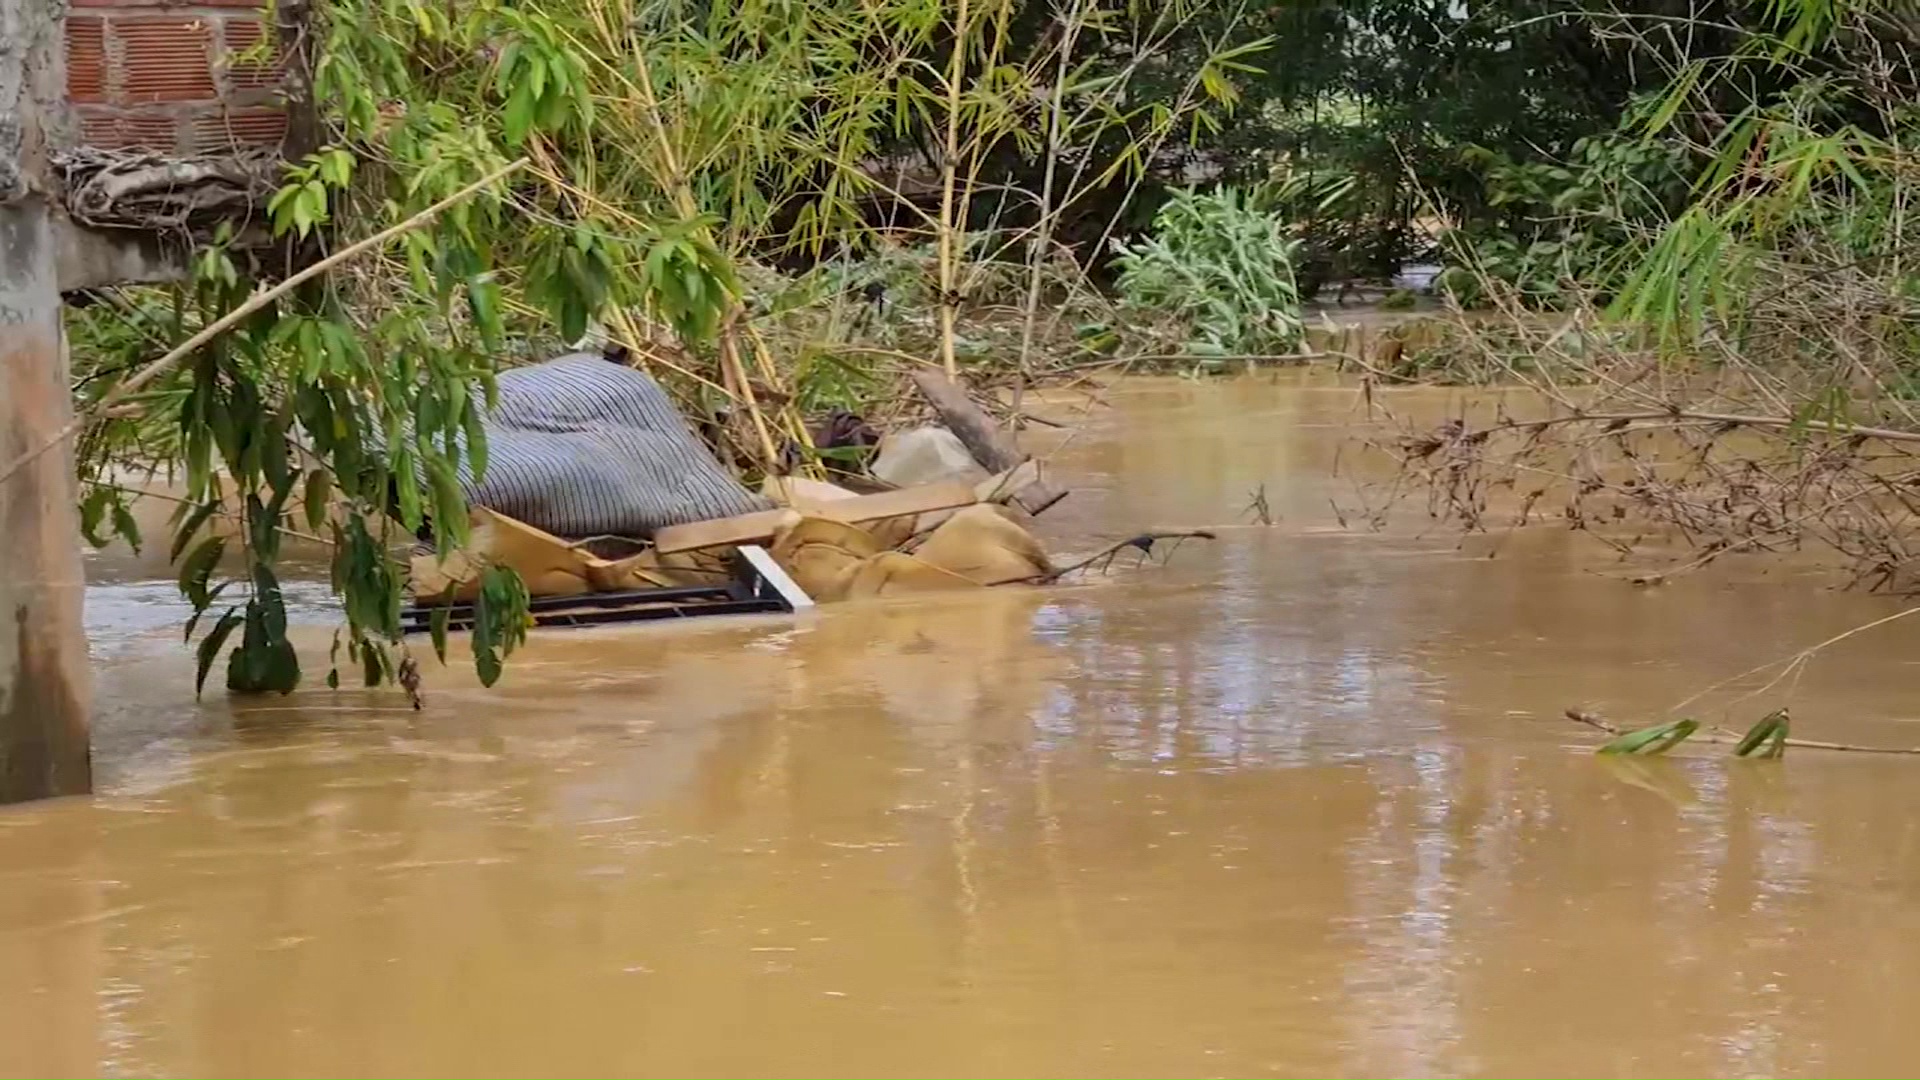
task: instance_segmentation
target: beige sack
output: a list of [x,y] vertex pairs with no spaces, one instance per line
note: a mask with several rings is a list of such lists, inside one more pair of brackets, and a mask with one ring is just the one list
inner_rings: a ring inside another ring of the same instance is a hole
[[861,527],[819,518],[803,518],[783,528],[776,536],[769,554],[805,592],[817,602],[828,602],[844,598],[845,586],[860,564],[884,551],[874,536]]
[[977,583],[911,555],[889,550],[862,561],[845,581],[838,599],[861,599],[980,588]]
[[421,553],[411,559],[412,585],[417,600],[422,603],[469,602],[477,595],[481,571],[489,565],[502,565],[517,571],[532,596],[570,596],[591,592],[587,567],[598,560],[539,529],[484,508],[475,508],[470,515],[471,533],[468,546],[442,560],[434,553]]
[[937,529],[912,553],[921,561],[985,586],[997,585],[1043,578],[1054,572],[1049,559],[1035,538],[1014,520],[1009,511],[997,505],[977,505],[961,509]]

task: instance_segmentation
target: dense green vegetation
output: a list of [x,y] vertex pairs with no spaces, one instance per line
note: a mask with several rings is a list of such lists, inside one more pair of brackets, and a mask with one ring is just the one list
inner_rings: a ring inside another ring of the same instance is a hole
[[[386,553],[431,515],[443,546],[462,541],[455,456],[485,460],[474,411],[497,365],[550,354],[596,329],[630,348],[751,472],[814,458],[806,420],[833,405],[859,409],[890,394],[904,362],[1027,380],[1094,352],[1286,349],[1298,339],[1299,303],[1338,278],[1387,276],[1410,258],[1446,261],[1442,285],[1460,303],[1616,313],[1675,355],[1763,366],[1764,414],[1788,424],[1895,423],[1912,397],[1904,230],[1914,117],[1908,26],[1893,0],[1662,0],[1609,10],[1562,0],[1169,0],[870,0],[857,6],[816,0],[585,0],[563,3],[319,3],[311,61],[326,143],[290,166],[266,225],[305,259],[340,250],[497,176],[399,237],[286,294],[93,419],[83,452],[89,529],[126,531],[115,470],[159,464],[185,475],[191,496],[175,541],[184,590],[214,629],[200,644],[202,678],[238,630],[226,677],[233,690],[290,690],[302,677],[286,639],[276,566],[288,530],[330,542],[347,616],[340,643],[372,683],[396,677],[401,574]],[[227,232],[204,240],[193,282],[76,311],[73,326],[82,405],[107,401],[127,374],[244,302],[253,286]],[[511,583],[500,582],[488,639],[510,649],[520,627]],[[218,503],[242,519],[229,541],[198,535]],[[218,580],[227,544],[242,555],[234,582]]]

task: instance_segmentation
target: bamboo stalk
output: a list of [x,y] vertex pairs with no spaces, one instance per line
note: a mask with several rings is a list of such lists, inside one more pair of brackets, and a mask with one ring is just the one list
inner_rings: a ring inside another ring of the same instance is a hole
[[947,118],[942,166],[942,199],[938,225],[939,319],[942,364],[949,378],[957,378],[956,337],[957,307],[957,254],[955,250],[955,192],[958,166],[962,79],[965,73],[965,56],[968,43],[969,0],[959,0],[954,23],[954,41],[947,82]]
[[446,210],[464,201],[528,164],[524,157],[493,172],[393,226],[353,244],[297,272],[270,288],[259,290],[232,311],[207,326],[112,389],[48,440],[9,464],[0,474],[0,483],[4,483],[17,472],[72,437],[91,420],[116,405],[249,316],[305,282],[354,257],[424,225]]
[[[725,381],[747,410],[763,453],[765,466],[770,471],[778,466],[779,453],[768,427],[764,413],[740,356],[739,327],[745,316],[745,305],[738,296],[729,295],[729,309],[722,317],[718,342]],[[697,217],[698,209],[658,104],[658,100],[647,65],[643,59],[635,68],[640,104],[655,131],[657,148],[665,174],[666,184],[678,212],[689,222]],[[763,358],[757,348],[756,362],[770,382],[778,381],[770,358]],[[711,231],[703,226],[699,231],[712,243]]]
[[1048,115],[1046,160],[1043,176],[1036,236],[1030,240],[1029,261],[1029,277],[1018,360],[1022,390],[1030,373],[1031,357],[1042,291],[1044,263],[1052,239],[1054,222],[1053,203],[1058,158],[1061,150],[1065,92],[1073,49],[1081,25],[1083,0],[1073,0],[1060,47]]
[[764,413],[758,403],[748,372],[744,368],[738,350],[737,323],[742,309],[737,307],[728,314],[722,325],[719,342],[719,349],[728,379],[734,384],[746,406],[763,454],[767,470],[772,471],[778,463],[779,455],[766,423]]
[[[1846,752],[1903,755],[1920,755],[1920,747],[1881,747],[1794,738],[1790,737],[1783,741],[1789,747]],[[1564,712],[1565,718],[1616,737],[1625,733],[1620,727],[1591,712],[1568,707]],[[1744,737],[1739,733],[1716,725],[1710,729],[1694,734],[1692,741],[1714,744],[1738,744]]]

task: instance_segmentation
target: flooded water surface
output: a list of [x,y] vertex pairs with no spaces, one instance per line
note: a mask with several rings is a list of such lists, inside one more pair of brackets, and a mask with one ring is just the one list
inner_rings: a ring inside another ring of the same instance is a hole
[[[1257,378],[1121,384],[1052,460],[1076,493],[1042,522],[1051,546],[1071,554],[1150,528],[1222,527],[1157,568],[1116,567],[1082,586],[829,609],[810,617],[540,633],[494,691],[430,664],[423,713],[383,694],[317,689],[270,701],[195,705],[168,587],[103,563],[94,592],[101,797],[0,812],[0,1071],[10,1074],[1429,1075],[1910,1074],[1920,1067],[1920,758],[1795,751],[1782,763],[1735,763],[1704,745],[1670,761],[1608,762],[1561,710],[1578,705],[1633,724],[1741,671],[1898,609],[1892,601],[1833,590],[1815,573],[1739,561],[1653,589],[1632,588],[1593,541],[1549,528],[1469,543],[1410,519],[1378,533],[1342,531],[1360,497],[1329,465],[1360,417],[1354,392]],[[1791,701],[1798,736],[1891,746],[1920,745],[1917,619],[1854,638],[1760,700],[1710,695],[1698,716],[1735,727]],[[323,665],[328,627],[319,594],[309,598],[310,665]],[[1244,508],[1262,490],[1275,525],[1250,526]],[[1445,396],[1416,390],[1401,404],[1443,414]]]

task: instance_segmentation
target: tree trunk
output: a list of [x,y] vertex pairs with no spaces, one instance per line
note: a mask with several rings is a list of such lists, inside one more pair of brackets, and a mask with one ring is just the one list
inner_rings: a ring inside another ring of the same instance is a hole
[[[79,544],[78,501],[71,442],[65,441],[0,482],[0,803],[87,792],[91,789],[86,648],[82,624],[83,576]],[[67,358],[63,347],[55,233],[47,155],[48,132],[60,120],[63,82],[61,6],[49,0],[0,0],[0,462],[15,462],[63,432],[73,418]]]
[[[1028,460],[1029,456],[1020,450],[1011,434],[1005,431],[971,401],[962,387],[939,372],[924,370],[912,375],[916,386],[977,461],[990,472],[998,474],[1014,468]],[[1031,515],[1038,515],[1068,494],[1043,478],[1013,494],[1013,500]]]
[[[77,486],[70,443],[41,456],[1,483],[0,487],[0,645],[0,803],[84,793],[91,789],[85,640],[81,620],[83,585],[77,514]],[[43,201],[32,198],[0,205],[0,461],[13,461],[47,443],[72,419],[68,367],[62,341],[50,215]]]

